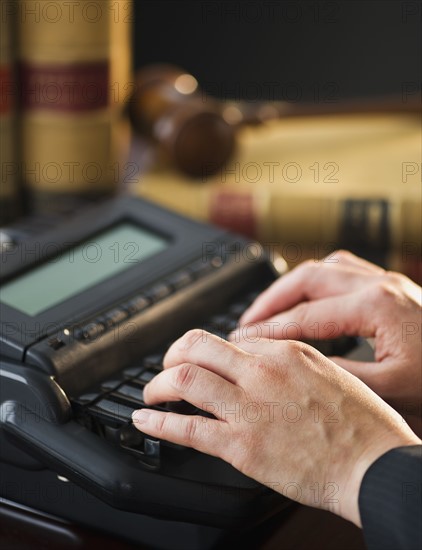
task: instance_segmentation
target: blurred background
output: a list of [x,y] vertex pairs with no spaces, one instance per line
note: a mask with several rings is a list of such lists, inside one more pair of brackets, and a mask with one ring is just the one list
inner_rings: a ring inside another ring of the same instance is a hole
[[71,8],[64,0],[4,0],[1,4],[1,85],[0,140],[2,156],[0,217],[2,242],[9,243],[44,230],[89,203],[122,193],[133,193],[200,220],[213,223],[258,240],[281,253],[291,266],[309,257],[318,260],[342,246],[390,268],[403,271],[416,280],[421,281],[421,2],[378,0],[364,2],[311,0],[224,2],[220,1],[116,0],[80,1]]
[[421,82],[421,19],[420,3],[415,1],[379,0],[358,1],[348,0],[326,1],[322,0],[254,1],[203,1],[137,0],[135,4],[134,51],[134,64],[136,68],[152,63],[165,62],[180,65],[197,77],[203,88],[211,94],[234,99],[279,99],[316,102],[357,97],[363,98],[390,95],[400,96],[405,83],[412,83],[419,91]]

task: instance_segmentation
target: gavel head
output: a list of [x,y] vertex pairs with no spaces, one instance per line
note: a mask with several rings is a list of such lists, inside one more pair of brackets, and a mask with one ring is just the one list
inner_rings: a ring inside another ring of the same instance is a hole
[[135,93],[129,106],[130,116],[134,128],[145,137],[154,140],[173,165],[183,172],[194,177],[208,175],[220,169],[233,153],[235,145],[234,128],[222,118],[220,106],[217,101],[201,94],[196,79],[181,69],[171,65],[154,65],[140,70],[137,75]]

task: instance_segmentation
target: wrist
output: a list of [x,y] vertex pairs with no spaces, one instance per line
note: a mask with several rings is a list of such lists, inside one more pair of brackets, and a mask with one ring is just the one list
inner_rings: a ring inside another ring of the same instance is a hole
[[363,478],[370,466],[383,455],[389,451],[395,448],[420,444],[421,440],[409,430],[404,433],[389,433],[370,441],[359,455],[354,457],[353,462],[350,466],[347,476],[347,469],[341,487],[341,494],[338,503],[336,513],[345,519],[350,521],[359,527],[362,527],[362,525],[359,508],[359,494]]

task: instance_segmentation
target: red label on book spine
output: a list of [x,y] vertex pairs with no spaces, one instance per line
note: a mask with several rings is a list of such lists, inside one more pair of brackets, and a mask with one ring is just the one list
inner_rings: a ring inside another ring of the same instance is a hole
[[211,199],[209,207],[209,218],[210,222],[238,233],[253,238],[257,238],[257,223],[253,197],[250,193],[245,193],[221,191],[214,194]]
[[109,61],[104,61],[92,63],[58,64],[32,64],[22,63],[21,68],[21,103],[23,108],[34,110],[49,110],[69,112],[91,111],[107,107],[109,91]]
[[16,91],[13,85],[11,69],[9,65],[2,65],[0,68],[0,114],[3,115],[9,113],[12,109],[14,102],[14,98]]

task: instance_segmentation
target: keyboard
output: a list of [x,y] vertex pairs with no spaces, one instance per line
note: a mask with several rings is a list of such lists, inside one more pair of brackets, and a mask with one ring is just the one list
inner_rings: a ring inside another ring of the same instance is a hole
[[[142,461],[147,467],[158,469],[161,464],[161,452],[163,445],[175,449],[182,449],[182,446],[163,441],[144,435],[132,426],[131,417],[133,410],[144,407],[183,414],[192,414],[212,417],[213,416],[184,401],[169,402],[154,406],[146,405],[143,400],[143,389],[163,368],[163,358],[172,342],[167,342],[162,347],[132,363],[82,394],[70,399],[77,421],[101,437]],[[205,318],[197,327],[226,340],[230,332],[236,328],[240,317],[263,289],[254,288],[232,301],[224,310]]]

